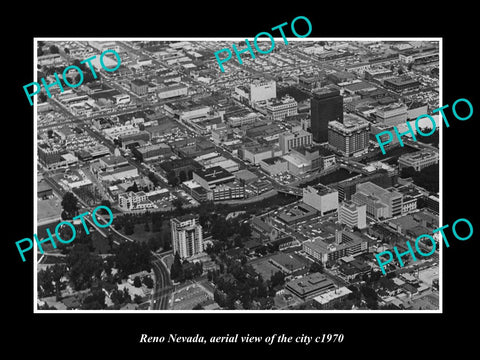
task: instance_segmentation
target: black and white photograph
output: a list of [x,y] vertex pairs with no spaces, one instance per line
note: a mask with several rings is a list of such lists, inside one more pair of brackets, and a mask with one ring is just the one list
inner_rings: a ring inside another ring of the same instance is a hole
[[[37,144],[37,236],[41,243],[36,256],[36,306],[38,310],[185,310],[212,311],[440,310],[441,279],[439,218],[440,200],[440,73],[440,39],[297,39],[264,38],[260,41],[191,40],[37,39],[37,81],[25,89],[36,98]],[[458,104],[459,113],[468,115],[468,104]],[[409,254],[407,241],[418,251]]]
[[166,356],[206,358],[249,357],[370,358],[404,356],[437,357],[452,350],[468,357],[475,344],[475,304],[479,225],[476,163],[479,109],[475,11],[471,5],[456,4],[358,3],[241,3],[59,3],[54,2],[5,7],[3,68],[4,122],[3,205],[4,269],[2,283],[7,329],[5,353],[21,356],[31,348],[36,358],[67,357],[161,358]]

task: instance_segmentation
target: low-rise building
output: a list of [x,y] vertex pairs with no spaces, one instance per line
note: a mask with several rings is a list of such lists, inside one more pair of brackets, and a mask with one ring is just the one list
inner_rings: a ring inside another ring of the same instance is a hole
[[275,121],[279,121],[285,119],[285,117],[296,115],[298,114],[298,105],[294,98],[287,95],[279,100],[275,99],[267,102],[266,108],[267,112],[267,116],[271,119]]
[[319,273],[313,273],[298,279],[292,280],[285,285],[285,289],[289,291],[293,294],[299,298],[303,300],[308,300],[313,298],[334,288],[335,284],[324,275]]
[[439,163],[439,153],[433,150],[425,149],[420,151],[401,155],[398,160],[398,162],[400,169],[411,167],[416,171],[420,171],[424,168],[429,166],[434,165]]
[[303,194],[302,201],[306,204],[312,207],[320,212],[321,216],[334,212],[338,210],[338,191],[329,188],[319,183],[316,187],[308,186],[305,188],[303,188]]
[[143,210],[157,208],[155,204],[149,200],[145,192],[141,191],[135,193],[132,191],[123,194],[119,194],[118,199],[118,204],[121,209],[125,211],[138,210]]

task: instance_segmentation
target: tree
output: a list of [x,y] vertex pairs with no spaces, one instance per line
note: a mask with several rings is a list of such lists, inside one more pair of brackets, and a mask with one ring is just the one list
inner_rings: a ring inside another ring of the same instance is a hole
[[181,212],[183,209],[183,205],[182,201],[178,198],[177,198],[172,201],[172,205],[175,207],[178,212]]
[[151,260],[152,256],[149,248],[145,243],[131,242],[122,242],[114,251],[114,260],[116,267],[121,273],[123,277],[125,277],[130,274],[136,273],[144,270],[149,272],[151,268]]
[[134,191],[132,192],[137,193],[139,190],[137,185],[135,181],[134,181],[133,185],[127,188],[126,191],[127,192]]
[[271,282],[271,286],[272,288],[277,286],[278,285],[283,285],[285,282],[285,276],[281,271],[278,271],[274,274],[273,274],[270,280]]
[[134,225],[132,221],[130,220],[129,220],[125,223],[124,227],[125,235],[132,235],[134,232]]
[[168,184],[174,187],[178,185],[178,179],[174,171],[171,171],[167,172],[166,176]]
[[45,54],[44,53],[44,52],[42,48],[40,47],[38,47],[37,50],[37,56],[39,57]]
[[117,288],[113,290],[110,296],[111,301],[116,305],[119,306],[130,301],[131,300],[128,289],[126,288],[122,291],[118,289],[118,286]]
[[148,176],[148,177],[152,183],[155,185],[153,186],[157,186],[159,185],[159,181],[158,179],[152,171],[149,171]]
[[162,223],[163,221],[161,217],[158,213],[154,213],[151,215],[152,227],[152,232],[160,232],[162,229]]
[[47,134],[48,138],[52,138],[53,136],[53,130],[51,129],[50,128],[47,132]]
[[63,209],[65,212],[66,219],[71,219],[77,215],[78,213],[78,201],[76,197],[73,193],[69,192],[67,192],[63,197],[61,204]]
[[[103,199],[100,204],[100,205],[108,207],[111,210],[112,207],[110,201],[106,199]],[[101,215],[107,215],[108,213],[106,209],[101,208],[98,212]]]
[[239,229],[239,233],[242,238],[249,238],[251,235],[251,227],[249,222],[244,222],[240,225]]
[[137,305],[138,304],[142,303],[142,299],[137,293],[134,297],[134,301]]
[[100,289],[96,290],[95,290],[83,300],[83,302],[81,306],[81,309],[88,310],[94,310],[103,309],[106,307],[105,300],[105,293]]
[[162,238],[159,236],[155,236],[157,237],[152,237],[148,239],[147,244],[150,250],[152,251],[156,251],[160,249],[164,245],[163,242]]
[[40,298],[44,297],[48,297],[53,295],[55,291],[55,287],[53,283],[53,278],[52,273],[48,267],[47,269],[41,270],[38,272],[37,279],[37,288],[39,295]]
[[171,266],[170,271],[170,276],[172,280],[174,280],[183,281],[184,275],[183,265],[179,255],[177,251],[174,256],[174,260]]
[[64,48],[65,55],[66,54],[70,54],[70,50],[68,48]]
[[87,245],[86,244],[76,243],[70,252],[66,257],[66,264],[69,270],[68,275],[70,282],[75,290],[82,290],[90,287],[94,278],[94,275],[99,273],[103,268],[103,264],[100,258],[96,255],[91,253]]
[[141,287],[142,283],[140,278],[138,277],[140,276],[137,276],[134,278],[133,285],[138,288]]
[[145,276],[143,279],[143,283],[147,288],[152,289],[154,284],[153,279],[149,276]]
[[57,46],[53,45],[52,44],[49,48],[51,54],[58,54],[59,52],[59,50]]
[[315,272],[319,273],[323,273],[324,270],[323,265],[322,263],[314,262],[313,262],[310,267],[309,272],[311,273],[315,273]]
[[44,92],[40,92],[38,95],[37,100],[38,98],[38,103],[43,103],[47,101],[47,96]]

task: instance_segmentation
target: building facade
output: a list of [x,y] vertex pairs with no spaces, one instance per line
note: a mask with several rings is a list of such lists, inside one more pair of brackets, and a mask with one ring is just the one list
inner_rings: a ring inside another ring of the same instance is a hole
[[266,108],[267,112],[267,116],[271,119],[275,121],[279,121],[284,119],[288,116],[298,115],[298,104],[295,99],[287,95],[280,100],[273,99],[275,100],[268,102]]
[[370,182],[356,184],[356,192],[352,196],[352,201],[358,205],[366,205],[366,210],[368,215],[376,219],[394,217],[402,214],[403,195],[396,191],[387,190]]
[[250,103],[254,103],[267,100],[276,98],[276,83],[274,80],[266,81],[262,81],[258,80],[250,83]]
[[173,218],[170,220],[173,250],[174,254],[178,253],[181,259],[189,258],[199,253],[203,252],[203,237],[202,226],[200,225],[197,216],[188,215],[178,218]]
[[359,229],[363,229],[367,227],[366,218],[366,205],[358,205],[350,201],[346,201],[341,204],[339,208],[338,215],[338,221],[341,223],[346,225],[351,228],[357,227]]
[[316,142],[323,143],[328,141],[328,123],[331,121],[337,121],[343,124],[343,98],[340,94],[339,90],[325,89],[314,91],[311,101],[311,129],[314,141]]
[[368,151],[369,141],[369,135],[370,125],[368,121],[362,119],[350,120],[345,119],[344,124],[337,121],[333,121],[328,124],[328,144],[345,156],[350,156],[364,153]]
[[282,155],[288,153],[291,149],[310,145],[312,142],[312,134],[301,129],[294,132],[289,132],[283,133],[279,135],[279,146],[282,151]]
[[338,191],[329,188],[321,184],[317,184],[316,188],[309,186],[303,189],[303,196],[302,201],[306,204],[314,208],[320,212],[321,216],[330,213],[334,212],[338,210]]
[[429,150],[425,149],[418,152],[404,154],[399,157],[398,162],[400,169],[409,167],[413,167],[415,171],[420,171],[424,168],[429,166],[434,165],[439,163],[439,154],[433,150]]

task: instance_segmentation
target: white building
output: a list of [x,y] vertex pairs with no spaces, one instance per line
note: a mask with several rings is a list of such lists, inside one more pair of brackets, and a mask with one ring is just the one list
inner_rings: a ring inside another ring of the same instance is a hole
[[276,98],[276,82],[273,80],[267,81],[263,81],[257,80],[250,84],[250,103],[254,103]]
[[424,149],[418,152],[415,152],[402,155],[399,157],[398,162],[400,169],[409,167],[413,167],[416,171],[420,171],[424,168],[433,165],[438,164],[439,160],[439,155],[436,151]]
[[407,106],[402,103],[397,103],[381,106],[376,108],[375,116],[378,121],[386,125],[391,126],[395,126],[399,124],[404,123],[407,119]]
[[268,101],[266,108],[268,116],[270,119],[277,121],[285,119],[285,117],[296,115],[298,114],[298,104],[293,97],[287,95],[280,100],[275,99],[271,101]]
[[113,140],[121,136],[131,135],[140,132],[139,128],[132,125],[120,125],[122,126],[118,126],[110,128],[103,129],[102,131],[106,138]]
[[121,94],[117,95],[114,95],[113,97],[115,101],[115,104],[126,104],[130,103],[131,100],[130,95],[126,94]]
[[188,92],[188,87],[182,84],[175,84],[177,85],[167,86],[169,87],[159,88],[157,91],[157,95],[159,99],[165,99],[180,96],[186,96]]
[[328,213],[330,213],[338,210],[338,191],[329,188],[319,183],[316,188],[309,186],[303,189],[303,196],[302,201],[306,204],[313,207],[320,212],[322,216]]
[[312,134],[301,129],[294,132],[286,132],[279,135],[279,145],[281,150],[283,155],[287,153],[293,148],[297,148],[302,146],[306,146],[312,144]]
[[186,215],[179,218],[173,218],[170,220],[173,249],[174,254],[177,252],[182,259],[191,257],[199,253],[203,252],[203,238],[202,227],[198,222],[198,218],[191,215]]
[[338,214],[338,218],[339,222],[348,226],[351,228],[356,227],[359,229],[363,229],[367,227],[366,218],[366,205],[358,205],[352,202],[346,201],[341,204],[339,208]]
[[144,210],[158,207],[155,204],[149,200],[145,192],[141,191],[135,193],[131,191],[127,193],[119,194],[118,199],[118,203],[120,208],[125,211],[136,210]]

